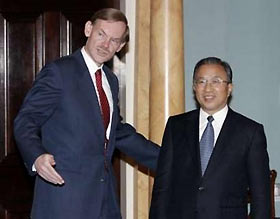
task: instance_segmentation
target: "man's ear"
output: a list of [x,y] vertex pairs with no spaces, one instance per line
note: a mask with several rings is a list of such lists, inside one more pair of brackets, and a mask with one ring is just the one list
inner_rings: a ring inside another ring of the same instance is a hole
[[229,84],[228,85],[228,97],[231,96],[233,88],[233,84],[231,83]]
[[91,33],[92,29],[93,25],[92,27],[92,22],[91,21],[87,21],[85,24],[84,33],[86,37],[89,37]]

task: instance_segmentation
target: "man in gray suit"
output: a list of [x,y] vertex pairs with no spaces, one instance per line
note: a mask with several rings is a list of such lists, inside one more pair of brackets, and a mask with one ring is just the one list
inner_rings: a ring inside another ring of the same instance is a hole
[[128,34],[129,30],[126,17],[123,13],[115,9],[104,9],[95,13],[90,21],[86,22],[84,30],[87,41],[85,46],[69,56],[63,57],[45,66],[41,71],[31,89],[28,93],[14,123],[14,132],[17,144],[27,168],[31,175],[37,173],[31,217],[37,219],[120,219],[121,217],[115,190],[116,185],[111,162],[112,154],[116,148],[125,153],[144,165],[152,169],[156,168],[159,147],[138,134],[132,126],[121,123],[121,119],[118,106],[118,95],[119,87],[117,78],[104,63],[112,58],[115,53],[121,50],[128,40]]
[[209,57],[199,61],[194,68],[193,81],[193,89],[200,108],[183,114],[170,117],[167,123],[162,143],[154,185],[149,219],[247,219],[247,208],[248,188],[251,193],[251,219],[270,219],[270,183],[269,160],[267,150],[266,139],[262,125],[232,110],[227,104],[233,88],[232,81],[232,71],[229,64],[215,57]]

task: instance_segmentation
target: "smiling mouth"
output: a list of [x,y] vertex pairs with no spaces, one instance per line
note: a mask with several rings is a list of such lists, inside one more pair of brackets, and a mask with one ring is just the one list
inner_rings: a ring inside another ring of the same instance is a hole
[[214,99],[216,97],[212,95],[208,95],[203,97],[205,99],[203,100],[210,101]]

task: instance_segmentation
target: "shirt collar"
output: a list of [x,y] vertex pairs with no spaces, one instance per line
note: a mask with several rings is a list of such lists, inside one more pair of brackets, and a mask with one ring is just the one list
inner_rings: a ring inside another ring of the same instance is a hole
[[[228,105],[224,105],[226,106],[220,110],[212,115],[214,119],[213,123],[214,122],[218,123],[216,124],[220,124],[222,125],[226,117],[228,110]],[[211,116],[201,108],[200,109],[200,121],[204,124],[208,122],[206,117]]]
[[84,47],[81,50],[81,52],[85,61],[86,64],[90,72],[90,73],[94,74],[98,69],[101,69],[102,71],[103,63],[101,66],[97,66],[97,65],[93,60],[88,54],[85,50]]

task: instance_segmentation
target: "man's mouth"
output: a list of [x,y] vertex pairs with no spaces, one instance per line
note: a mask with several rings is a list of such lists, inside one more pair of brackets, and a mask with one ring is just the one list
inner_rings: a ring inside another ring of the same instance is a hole
[[206,101],[210,101],[214,99],[216,97],[213,95],[205,95],[204,98]]
[[100,56],[107,56],[109,53],[106,49],[102,48],[98,47],[100,48],[97,48],[97,51]]

